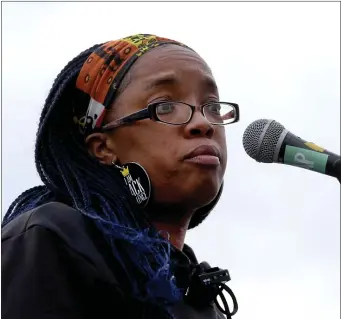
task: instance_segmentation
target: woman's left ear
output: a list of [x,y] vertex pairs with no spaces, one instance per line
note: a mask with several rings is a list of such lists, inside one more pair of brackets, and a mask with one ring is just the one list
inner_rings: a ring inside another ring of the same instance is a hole
[[110,165],[117,160],[117,156],[115,152],[114,144],[112,140],[107,134],[103,133],[94,133],[85,138],[85,143],[87,148],[89,152],[92,156],[97,158],[102,164]]

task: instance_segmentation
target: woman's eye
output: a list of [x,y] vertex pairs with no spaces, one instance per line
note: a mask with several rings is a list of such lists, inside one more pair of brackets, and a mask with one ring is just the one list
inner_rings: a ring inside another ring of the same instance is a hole
[[174,104],[172,103],[163,103],[159,105],[158,104],[157,113],[160,114],[165,114],[170,113],[174,111]]
[[218,103],[211,103],[207,105],[208,110],[213,113],[218,114],[220,114],[221,108],[220,104]]

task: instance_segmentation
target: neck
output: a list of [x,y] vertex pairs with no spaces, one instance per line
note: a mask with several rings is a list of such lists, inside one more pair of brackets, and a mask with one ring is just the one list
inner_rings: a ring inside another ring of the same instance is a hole
[[160,231],[162,236],[170,241],[171,244],[177,248],[177,249],[182,250],[184,245],[186,233],[187,232],[189,221],[186,226],[176,225],[160,222],[155,221],[157,222],[152,222],[153,225]]
[[159,207],[156,211],[155,208],[153,211],[149,210],[148,214],[152,224],[158,230],[163,237],[169,240],[171,244],[177,248],[177,249],[182,250],[184,245],[186,233],[192,216],[193,212],[184,213],[186,212],[179,213],[179,210],[174,210],[178,213],[173,213],[168,210]]

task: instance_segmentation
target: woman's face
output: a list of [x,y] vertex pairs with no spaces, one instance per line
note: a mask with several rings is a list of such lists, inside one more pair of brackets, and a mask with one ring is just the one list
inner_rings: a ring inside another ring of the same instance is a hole
[[[137,162],[145,168],[151,180],[153,192],[153,201],[162,205],[173,205],[182,209],[194,210],[206,205],[216,197],[222,182],[227,162],[227,153],[224,127],[214,126],[210,124],[202,114],[199,107],[206,102],[219,100],[218,91],[210,69],[202,59],[195,53],[185,48],[175,45],[166,45],[152,50],[137,60],[124,81],[123,89],[106,118],[106,123],[128,115],[144,108],[150,103],[164,100],[171,101],[182,101],[197,107],[192,119],[188,124],[176,126],[159,123],[148,119],[138,121],[130,125],[120,127],[109,133],[105,133],[106,156],[99,155],[100,159],[108,164],[113,160],[123,164],[129,162]],[[202,151],[213,149],[218,153],[216,158],[201,156],[190,159],[184,159],[189,153],[203,146]]]

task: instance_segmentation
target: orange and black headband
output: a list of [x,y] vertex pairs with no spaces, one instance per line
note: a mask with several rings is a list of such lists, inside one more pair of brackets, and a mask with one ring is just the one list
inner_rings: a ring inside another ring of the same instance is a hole
[[118,88],[125,75],[135,61],[142,55],[156,47],[167,44],[174,44],[187,47],[182,43],[169,39],[147,34],[138,34],[118,40],[107,42],[96,49],[88,58],[85,62],[78,76],[76,83],[76,87],[89,96],[89,100],[88,107],[83,110],[82,114],[74,114],[74,121],[78,124],[82,134],[87,135],[101,128],[106,112],[111,106],[113,102]]

